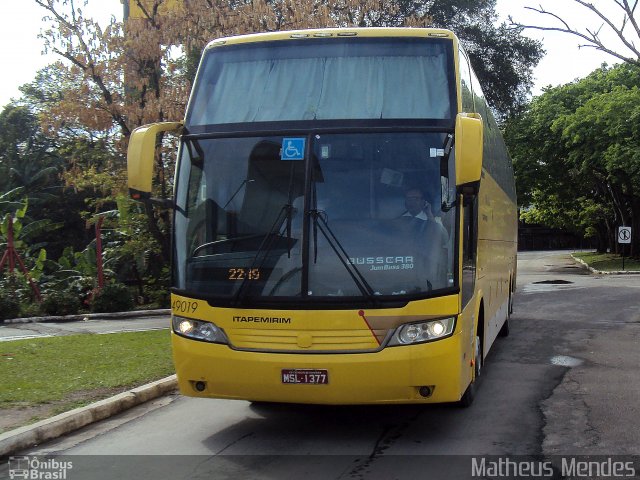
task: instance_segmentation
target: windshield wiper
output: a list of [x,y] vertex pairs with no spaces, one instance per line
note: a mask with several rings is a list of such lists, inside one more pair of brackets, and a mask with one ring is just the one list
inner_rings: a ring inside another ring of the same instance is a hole
[[[284,223],[286,221],[285,229],[287,246],[288,258],[291,258],[292,241],[292,219],[297,209],[293,206],[295,183],[295,175],[296,169],[295,162],[292,162],[289,173],[289,182],[287,196],[287,202],[281,209],[271,228],[261,243],[252,261],[251,269],[257,268],[261,269],[265,262],[269,253],[273,248],[276,243],[276,238],[280,239],[283,236],[281,231]],[[242,281],[234,297],[234,303],[237,304],[243,299],[243,295],[249,276],[246,276]],[[263,259],[257,264],[261,254]]]
[[[353,263],[349,261],[349,256],[345,249],[332,230],[323,216],[321,211],[316,210],[312,210],[308,213],[313,220],[314,236],[316,236],[318,228],[328,242],[334,252],[349,274],[358,288],[364,296],[374,304],[377,304],[376,294],[371,286],[361,272]],[[314,261],[317,262],[317,239],[314,237],[314,246],[316,250],[314,253]]]
[[[255,255],[251,263],[250,269],[262,268],[266,260],[269,253],[273,248],[276,243],[276,239],[282,238],[281,230],[285,221],[287,221],[287,231],[289,236],[287,240],[290,254],[290,249],[291,239],[290,235],[291,231],[291,218],[295,212],[295,209],[291,203],[286,203],[281,209],[271,228],[266,234],[257,250]],[[245,276],[240,285],[234,297],[234,303],[236,304],[243,299],[243,292],[250,276]],[[261,262],[257,262],[262,254]]]
[[262,234],[255,234],[251,235],[248,235],[229,238],[217,240],[205,243],[198,246],[192,251],[191,257],[195,257],[199,252],[207,248],[220,245],[227,243],[233,242],[237,242],[245,240],[262,237]]

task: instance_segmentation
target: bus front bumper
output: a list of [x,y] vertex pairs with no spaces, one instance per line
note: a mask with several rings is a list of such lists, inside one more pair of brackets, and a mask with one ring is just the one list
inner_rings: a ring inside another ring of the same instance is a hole
[[[471,366],[468,354],[463,353],[460,334],[427,344],[389,347],[374,353],[328,353],[321,354],[299,353],[271,353],[236,351],[226,345],[214,344],[187,339],[172,333],[173,354],[181,394],[189,396],[271,402],[324,404],[369,404],[453,402],[459,400],[471,379]],[[311,381],[326,381],[326,383],[286,383],[284,378],[293,371],[315,371],[321,374]]]

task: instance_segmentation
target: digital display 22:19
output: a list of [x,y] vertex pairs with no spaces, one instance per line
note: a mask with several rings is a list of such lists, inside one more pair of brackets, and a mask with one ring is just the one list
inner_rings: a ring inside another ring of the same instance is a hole
[[261,277],[261,270],[258,268],[228,268],[228,280],[259,280]]

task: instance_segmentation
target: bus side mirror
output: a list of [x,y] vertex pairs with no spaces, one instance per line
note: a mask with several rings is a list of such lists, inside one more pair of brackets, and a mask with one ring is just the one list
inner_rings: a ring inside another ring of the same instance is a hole
[[128,147],[127,156],[128,185],[131,198],[135,200],[143,200],[150,199],[152,190],[152,181],[155,156],[158,135],[163,132],[178,132],[183,126],[182,122],[163,122],[146,125],[136,128],[131,134]]
[[462,113],[457,115],[455,129],[455,164],[456,184],[457,188],[470,187],[476,192],[481,178],[483,155],[483,125],[481,116],[476,113]]

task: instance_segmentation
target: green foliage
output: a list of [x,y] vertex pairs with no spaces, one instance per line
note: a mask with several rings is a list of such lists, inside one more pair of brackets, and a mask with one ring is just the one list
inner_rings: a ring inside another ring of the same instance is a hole
[[566,229],[598,238],[600,250],[616,249],[615,236],[617,226],[624,225],[634,226],[633,253],[640,256],[640,198],[640,79],[640,68],[624,64],[610,69],[603,66],[584,79],[561,87],[547,89],[541,96],[534,99],[525,113],[509,122],[506,131],[506,139],[513,157],[520,202],[524,207],[522,218],[528,221]]
[[[224,31],[243,32],[287,27],[304,28],[319,20],[325,24],[370,26],[429,25],[451,28],[460,36],[491,104],[502,117],[519,110],[532,84],[532,70],[542,55],[541,45],[523,36],[521,30],[496,25],[495,0],[437,0],[423,3],[400,0],[365,8],[357,3],[325,2],[327,17],[317,20],[276,2],[265,2],[251,18],[240,10],[252,7],[251,2],[232,2],[213,15],[211,2],[192,1],[190,21],[155,19],[138,34],[146,42],[134,42],[134,25],[129,25],[128,38],[124,38],[124,26],[114,20],[104,31],[80,14],[74,2],[43,2],[43,9],[53,20],[43,36],[48,47],[80,60],[72,64],[58,62],[41,69],[31,83],[21,86],[22,99],[0,111],[0,216],[20,208],[19,199],[28,198],[29,215],[16,222],[18,245],[35,279],[49,289],[68,288],[85,301],[96,286],[96,256],[92,229],[96,216],[111,211],[114,215],[105,220],[103,260],[108,279],[137,284],[137,296],[163,305],[168,301],[171,212],[134,204],[126,196],[125,150],[130,130],[145,122],[177,119],[181,117],[203,45],[224,28],[214,20],[222,15],[232,19]],[[155,168],[154,196],[165,198],[171,193],[176,148],[167,148]],[[185,54],[179,59],[169,58],[169,45],[183,45]],[[132,85],[123,92],[122,80],[125,70]],[[97,63],[94,68],[82,67],[88,57]],[[301,2],[293,5],[298,11],[311,4]],[[249,22],[252,17],[263,18],[258,26]],[[60,21],[63,17],[73,21],[72,27]],[[85,44],[89,52],[77,50]],[[141,96],[132,102],[133,93]],[[58,258],[58,266],[51,260]]]
[[80,300],[81,303],[88,305],[90,299],[93,291],[97,285],[97,274],[96,253],[93,243],[80,252],[75,252],[72,247],[67,247],[58,261],[58,270],[53,273],[49,287],[55,290],[67,290]]
[[[80,252],[74,252],[73,247],[67,247],[58,261],[58,263],[62,269],[59,273],[69,274],[72,278],[85,277],[96,278],[96,252],[92,245],[91,245]],[[65,280],[69,278],[68,276]]]
[[[609,254],[604,254],[592,252],[581,252],[579,253],[573,253],[572,256],[583,261],[585,263],[596,270],[608,272],[614,271],[623,271],[623,259],[621,255],[608,253]],[[624,271],[640,271],[640,261],[635,259],[625,258],[624,265]]]
[[544,52],[540,43],[522,35],[522,30],[508,27],[504,24],[494,27],[495,17],[485,18],[479,15],[480,21],[475,17],[467,24],[452,27],[458,34],[469,53],[471,64],[481,84],[484,93],[497,118],[501,122],[519,113],[525,109],[533,85],[532,70],[542,58]]
[[21,304],[20,315],[21,318],[25,318],[38,317],[42,316],[42,311],[39,303],[35,302],[31,302],[24,304],[26,303]]
[[18,317],[20,313],[20,305],[18,301],[7,293],[0,291],[0,320],[12,319]]
[[61,161],[51,152],[51,141],[42,133],[36,116],[28,107],[9,104],[0,113],[0,192],[5,192],[19,187],[23,189],[22,194],[30,198],[32,205],[52,199],[54,185],[59,184],[57,177]]
[[0,223],[0,252],[4,253],[9,247],[8,239],[10,226],[13,232],[13,246],[28,271],[28,277],[17,264],[14,271],[10,273],[7,261],[2,272],[0,272],[0,286],[13,294],[18,303],[28,304],[33,300],[35,294],[29,280],[36,284],[46,278],[46,271],[50,264],[47,259],[47,252],[43,247],[43,243],[31,243],[31,240],[43,231],[54,231],[58,226],[47,220],[29,221],[27,214],[29,204],[28,200],[24,200],[20,207],[6,214]]
[[101,290],[93,296],[91,303],[91,310],[94,312],[118,312],[131,310],[134,306],[132,297],[128,287],[122,284],[116,283],[107,285]]
[[154,307],[159,308],[170,308],[170,268],[165,266],[162,270],[159,275],[150,276],[145,278],[145,283],[144,292],[145,296]]
[[50,292],[44,299],[41,306],[42,312],[48,315],[58,316],[73,315],[78,313],[81,305],[77,295],[68,291],[63,291],[59,292]]

